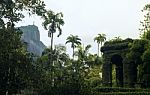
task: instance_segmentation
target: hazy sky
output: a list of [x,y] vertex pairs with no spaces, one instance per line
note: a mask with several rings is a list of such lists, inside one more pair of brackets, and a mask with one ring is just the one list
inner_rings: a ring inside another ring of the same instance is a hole
[[[119,36],[124,39],[125,38],[138,38],[140,33],[138,29],[139,29],[140,20],[142,20],[142,16],[143,16],[141,11],[143,7],[146,3],[150,3],[150,1],[148,0],[44,0],[47,6],[46,8],[49,9],[53,10],[55,12],[63,12],[64,16],[65,25],[62,27],[63,31],[62,35],[58,38],[56,36],[58,33],[55,34],[55,38],[54,42],[55,44],[59,44],[60,43],[65,44],[66,40],[66,39],[70,34],[77,35],[82,39],[82,43],[85,45],[90,44],[93,46],[90,50],[91,53],[97,53],[97,45],[93,40],[95,36],[97,36],[98,33],[102,33],[106,34],[107,40],[109,40],[115,37]],[[47,46],[51,45],[50,44],[50,40],[47,36],[47,31],[43,29],[42,25],[42,20],[38,17],[34,16],[30,17],[30,19],[27,15],[26,18],[21,22],[17,24],[20,25],[32,25],[33,23],[39,27],[41,37],[41,41]],[[71,49],[70,48],[70,44],[68,44],[67,47],[69,53],[73,50]]]

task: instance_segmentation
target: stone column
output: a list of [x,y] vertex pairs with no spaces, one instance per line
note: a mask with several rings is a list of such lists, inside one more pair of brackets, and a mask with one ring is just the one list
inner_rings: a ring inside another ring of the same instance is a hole
[[123,70],[122,66],[116,66],[116,82],[118,87],[123,87]]
[[129,76],[130,81],[128,82],[130,82],[129,85],[131,87],[135,87],[135,85],[137,82],[137,65],[136,67],[135,63],[131,63],[131,67],[129,73],[130,78]]
[[144,72],[143,77],[143,83],[142,87],[146,88],[150,87],[150,64],[149,66],[150,62],[144,62],[143,67]]
[[137,65],[136,67],[135,63],[131,62],[132,63],[126,63],[124,66],[124,78],[125,86],[128,87],[134,87],[136,82],[137,82]]
[[123,63],[123,80],[124,84],[123,82],[124,86],[124,87],[128,87],[128,80],[129,76],[128,72],[129,64],[127,63]]
[[103,86],[107,86],[111,87],[112,85],[112,65],[110,61],[110,58],[105,58],[104,61],[102,71],[102,76]]

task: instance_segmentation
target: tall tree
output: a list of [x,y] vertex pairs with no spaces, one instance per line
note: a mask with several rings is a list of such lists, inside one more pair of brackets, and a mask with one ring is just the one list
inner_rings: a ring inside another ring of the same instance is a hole
[[51,39],[51,50],[53,50],[53,44],[54,34],[58,29],[59,33],[57,36],[58,38],[62,33],[61,25],[62,27],[64,24],[64,22],[62,18],[63,18],[63,14],[60,12],[61,13],[56,13],[55,15],[55,13],[51,11],[47,11],[47,12],[44,16],[43,14],[43,18],[44,20],[43,25],[46,30],[48,30],[48,35]]
[[[57,45],[56,47],[55,45],[55,50],[54,48],[52,52],[50,48],[45,49],[42,55],[38,60],[37,62],[39,66],[39,69],[43,69],[39,71],[43,71],[45,72],[41,72],[43,76],[40,76],[45,78],[39,82],[43,81],[42,86],[40,84],[36,86],[40,87],[35,89],[39,89],[39,93],[41,95],[41,93],[45,94],[49,93],[47,94],[56,95],[61,95],[57,93],[61,93],[63,95],[62,92],[64,88],[63,89],[63,85],[65,85],[66,80],[67,82],[69,81],[65,79],[69,77],[68,74],[65,73],[68,72],[68,66],[66,66],[70,63],[68,63],[69,59],[69,55],[67,54],[66,53],[66,47],[61,45]],[[51,53],[53,56],[53,61],[54,65],[52,67],[52,65],[50,66],[46,64],[49,63],[49,58],[48,58]]]
[[141,24],[141,28],[139,29],[141,33],[140,36],[141,38],[148,39],[150,40],[150,4],[149,4],[145,5],[145,6],[142,11],[144,14],[144,20],[140,22]]
[[[49,57],[50,61],[49,59],[49,65],[55,66],[54,65],[54,60],[53,59],[54,55],[53,51],[54,53],[53,49],[53,45],[54,33],[56,33],[57,29],[59,32],[60,33],[56,36],[59,37],[62,33],[62,31],[61,26],[65,24],[64,23],[63,18],[62,20],[63,15],[60,11],[60,13],[56,13],[55,15],[55,13],[51,11],[47,11],[45,15],[43,15],[44,22],[42,23],[45,29],[48,30],[48,35],[51,39],[51,45],[50,50],[51,48],[51,54],[50,52]],[[50,68],[51,70],[52,72],[52,68]]]
[[97,34],[99,35],[95,37],[94,40],[95,41],[97,42],[98,46],[98,55],[99,57],[100,45],[102,46],[103,43],[106,39],[106,35],[104,34]]
[[0,52],[0,76],[0,93],[3,95],[11,95],[15,94],[26,87],[28,86],[26,85],[29,78],[25,77],[30,75],[29,74],[28,70],[31,70],[29,67],[31,59],[23,45],[23,44],[20,40],[21,36],[21,32],[20,30],[15,28],[15,23],[19,22],[25,16],[22,14],[22,10],[26,10],[27,11],[31,14],[31,13],[35,13],[38,15],[42,16],[42,15],[45,11],[45,5],[43,1],[39,0],[0,0],[0,45],[1,43]]
[[81,45],[81,41],[80,43],[81,39],[76,35],[77,36],[71,35],[69,36],[68,36],[66,40],[67,40],[66,43],[67,45],[67,43],[71,43],[71,47],[73,50],[73,55],[72,55],[74,59],[74,48],[75,50],[76,46]]
[[5,20],[3,19],[7,19],[6,22],[6,23],[9,22],[14,24],[14,23],[22,20],[23,17],[24,19],[24,15],[22,14],[22,10],[29,12],[30,16],[32,14],[36,14],[40,16],[43,16],[41,15],[45,14],[46,10],[45,9],[45,5],[43,1],[39,0],[1,0],[0,3],[0,11],[1,9],[0,14],[0,19]]

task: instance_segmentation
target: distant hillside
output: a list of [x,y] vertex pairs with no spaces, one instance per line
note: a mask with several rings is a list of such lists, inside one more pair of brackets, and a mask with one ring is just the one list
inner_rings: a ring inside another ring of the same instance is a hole
[[41,55],[43,51],[46,47],[40,40],[40,34],[37,26],[33,25],[30,25],[26,26],[22,26],[18,28],[21,29],[23,32],[22,38],[21,39],[22,41],[27,43],[27,50],[32,53],[36,55],[37,56],[41,56]]

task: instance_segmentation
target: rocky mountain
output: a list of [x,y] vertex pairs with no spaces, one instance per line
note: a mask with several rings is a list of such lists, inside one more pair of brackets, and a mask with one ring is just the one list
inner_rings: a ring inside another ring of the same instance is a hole
[[27,50],[32,53],[36,55],[37,56],[41,56],[41,55],[43,51],[46,47],[40,40],[40,33],[37,26],[33,25],[30,25],[26,26],[22,26],[18,28],[21,29],[23,33],[21,39],[23,42],[27,43]]

